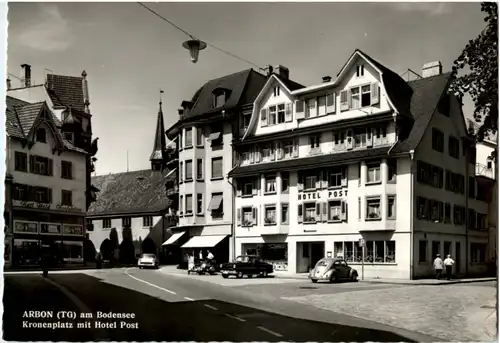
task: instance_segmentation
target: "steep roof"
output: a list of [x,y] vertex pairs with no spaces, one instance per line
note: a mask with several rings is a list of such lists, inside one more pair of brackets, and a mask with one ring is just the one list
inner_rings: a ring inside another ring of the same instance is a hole
[[172,202],[167,198],[165,184],[172,176],[167,176],[168,170],[160,171],[142,170],[113,174],[104,175],[92,177],[91,183],[100,190],[97,195],[97,199],[90,207],[88,211],[88,216],[97,216],[117,214],[148,213],[160,212],[166,210]]
[[413,120],[413,124],[411,129],[407,138],[397,143],[390,153],[395,153],[408,152],[416,148],[420,142],[428,126],[442,96],[445,94],[452,79],[452,73],[450,72],[434,76],[420,79],[408,82],[408,84],[412,89],[412,95],[410,101],[410,110]]
[[47,91],[55,107],[56,106],[63,106],[70,107],[83,112],[85,108],[82,83],[83,79],[82,77],[66,76],[50,74],[47,74],[46,83]]
[[290,91],[296,91],[294,90],[305,88],[303,85],[296,82],[288,78],[289,79],[280,76],[276,74],[274,74],[288,89]]
[[149,160],[161,160],[165,158],[166,150],[166,141],[164,123],[162,108],[162,101],[159,104],[159,110],[157,119],[157,123],[155,133],[155,137],[153,149],[152,153]]
[[6,98],[6,131],[7,135],[21,139],[26,138],[43,108],[51,115],[45,119],[54,124],[57,129],[56,134],[63,144],[66,149],[78,152],[85,153],[85,151],[77,147],[71,142],[64,139],[59,131],[61,123],[49,108],[45,102],[30,103],[8,96]]

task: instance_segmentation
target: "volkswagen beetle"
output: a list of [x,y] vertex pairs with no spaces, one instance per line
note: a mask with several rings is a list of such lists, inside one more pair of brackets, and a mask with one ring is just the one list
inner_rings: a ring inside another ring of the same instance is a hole
[[338,258],[322,258],[309,273],[309,277],[313,283],[320,281],[326,281],[333,282],[341,280],[350,280],[356,282],[358,277],[358,273],[355,269],[348,266],[345,260]]

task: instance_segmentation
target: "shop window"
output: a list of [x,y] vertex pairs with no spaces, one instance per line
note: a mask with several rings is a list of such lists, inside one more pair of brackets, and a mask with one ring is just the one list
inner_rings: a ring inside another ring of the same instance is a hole
[[16,233],[22,233],[37,234],[38,232],[38,223],[30,222],[18,221],[14,221],[14,225],[13,232]]
[[197,212],[195,212],[199,215],[202,215],[204,211],[203,210],[203,193],[198,193],[197,196]]
[[380,197],[376,197],[372,198],[367,198],[366,201],[366,220],[377,220],[381,219],[381,212],[380,214],[381,204]]
[[427,245],[428,245],[427,241],[420,240],[419,243],[419,262],[427,262]]
[[15,265],[38,265],[40,261],[40,248],[38,240],[14,239],[14,243],[12,247],[13,263]]
[[265,205],[265,216],[264,221],[265,225],[276,225],[276,206],[274,205]]
[[143,216],[143,227],[149,227],[153,226],[153,217],[151,216]]
[[374,241],[366,241],[365,256],[364,262],[374,263]]
[[289,224],[289,205],[285,203],[282,203],[281,206],[281,223],[284,224]]
[[[396,246],[395,241],[367,241],[365,251],[365,262],[372,263],[396,263]],[[353,242],[356,244],[358,242]]]
[[484,263],[486,260],[486,251],[487,245],[482,243],[470,243],[470,250],[471,262],[476,263]]
[[433,259],[438,255],[436,254],[440,254],[440,242],[438,241],[432,241],[432,257]]
[[105,218],[107,219],[103,219],[103,228],[111,228],[111,219],[109,218]]
[[266,185],[265,193],[275,193],[276,191],[276,176],[275,174],[265,175],[265,187]]
[[[334,245],[334,256],[332,257],[336,258],[340,256],[340,257],[344,258],[343,243],[344,242],[335,242]],[[351,250],[352,250],[352,242],[348,242],[351,243]],[[351,255],[352,255],[352,251],[351,251]]]

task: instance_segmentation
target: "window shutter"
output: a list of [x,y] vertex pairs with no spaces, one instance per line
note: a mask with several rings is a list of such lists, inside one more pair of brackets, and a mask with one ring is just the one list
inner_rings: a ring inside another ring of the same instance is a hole
[[277,143],[271,143],[270,152],[270,160],[273,161],[276,159],[277,153]]
[[48,163],[47,174],[49,176],[53,176],[53,161],[52,159],[48,159]]
[[293,157],[295,158],[299,156],[299,150],[298,152],[299,146],[299,141],[297,138],[294,142],[293,147]]
[[299,191],[303,191],[304,186],[303,182],[304,182],[303,174],[299,172],[298,175],[297,186],[297,190]]
[[298,204],[297,211],[297,219],[298,223],[302,223],[303,221],[303,204]]
[[349,107],[347,97],[347,90],[344,90],[340,92],[340,109],[341,111],[345,111],[349,109]]
[[323,170],[322,181],[321,179],[322,185],[321,187],[324,189],[328,188],[328,180],[329,170]]
[[342,173],[341,186],[347,186],[347,172],[346,168],[349,168],[345,166],[343,167],[342,168]]
[[257,211],[258,211],[257,207],[253,207],[252,210],[252,215],[253,225],[258,225],[257,218],[258,220],[257,215]]
[[283,143],[282,142],[278,142],[277,145],[277,150],[278,154],[277,155],[277,159],[283,159],[284,155],[283,147]]
[[34,173],[35,171],[35,157],[34,155],[30,155],[29,158],[29,169],[30,173]]
[[346,220],[347,217],[346,212],[347,214],[346,202],[347,201],[343,200],[341,202],[341,218],[342,220]]
[[367,146],[368,147],[372,147],[373,145],[373,137],[372,130],[371,128],[367,128],[366,136]]
[[254,156],[255,154],[254,162],[257,163],[261,161],[261,151],[259,147],[255,148]]
[[267,112],[267,108],[263,108],[265,109],[261,109],[261,127],[264,127],[268,126]]
[[260,180],[261,179],[257,177],[257,178],[252,181],[252,195],[257,195],[258,193],[258,187],[259,189],[258,185]]
[[374,105],[379,104],[380,100],[380,96],[379,87],[378,83],[372,83],[371,86],[371,105]]
[[295,103],[296,119],[303,119],[305,118],[305,114],[304,107],[305,109],[305,104],[304,100],[296,100]]
[[293,120],[293,107],[292,103],[288,103],[286,104],[285,117],[285,122],[292,122]]
[[336,94],[334,93],[330,93],[332,94],[327,94],[326,101],[327,109],[327,113],[334,113],[336,112],[335,105],[335,98]]
[[237,225],[240,226],[242,225],[241,210],[242,209],[237,209]]
[[47,190],[48,196],[48,203],[52,203],[52,189],[48,188]]
[[240,197],[242,196],[242,188],[243,184],[242,180],[238,180],[237,183],[237,196]]
[[321,216],[322,218],[321,213],[322,213],[321,210],[321,204],[322,203],[318,202],[316,204],[316,213],[315,218],[316,222],[320,222],[321,220]]
[[346,141],[346,149],[348,150],[352,150],[353,148],[353,144],[352,131],[350,130],[348,130],[346,136],[347,136]]
[[438,216],[439,222],[443,222],[443,202],[438,202]]
[[322,222],[326,222],[328,219],[328,209],[327,202],[323,202],[322,205],[323,208],[322,213]]

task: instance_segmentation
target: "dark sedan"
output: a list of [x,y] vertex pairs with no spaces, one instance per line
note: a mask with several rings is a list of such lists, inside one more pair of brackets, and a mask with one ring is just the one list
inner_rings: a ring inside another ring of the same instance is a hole
[[249,276],[258,275],[262,277],[266,277],[275,270],[272,265],[268,263],[263,261],[260,257],[256,256],[248,255],[243,255],[236,258],[235,262],[226,263],[221,265],[221,273],[223,278],[227,278],[232,275],[238,278],[242,278],[244,275]]

